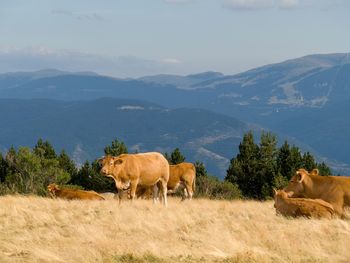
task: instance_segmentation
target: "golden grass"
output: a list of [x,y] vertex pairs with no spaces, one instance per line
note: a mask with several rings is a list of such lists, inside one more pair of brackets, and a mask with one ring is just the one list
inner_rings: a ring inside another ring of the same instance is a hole
[[95,201],[75,201],[55,200],[36,197],[6,196],[0,198],[0,262],[199,262],[350,262],[350,221],[337,219],[329,220],[287,219],[276,215],[272,202],[195,200],[183,202],[175,198],[169,198],[169,205],[167,209],[158,204],[154,205],[148,200],[138,200],[133,203],[126,201],[119,206],[117,200]]

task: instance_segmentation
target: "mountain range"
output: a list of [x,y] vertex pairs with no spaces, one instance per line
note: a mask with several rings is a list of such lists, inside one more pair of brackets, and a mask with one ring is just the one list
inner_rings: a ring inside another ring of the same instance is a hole
[[[210,122],[215,122],[214,118],[231,118],[242,123],[240,131],[253,127],[266,128],[276,133],[294,138],[321,158],[333,164],[337,171],[350,173],[350,158],[347,151],[350,147],[350,119],[347,114],[350,107],[350,53],[342,54],[311,55],[257,68],[231,76],[215,72],[207,72],[185,76],[169,75],[148,76],[136,79],[120,79],[98,75],[92,72],[83,72],[73,73],[54,70],[45,70],[37,72],[23,72],[0,74],[0,91],[1,105],[10,99],[31,99],[36,98],[61,100],[63,104],[81,105],[92,102],[90,115],[99,110],[98,98],[114,98],[130,100],[139,100],[143,103],[153,103],[155,108],[162,108],[177,113],[176,118],[181,120],[180,113],[191,116],[187,111],[195,112],[199,110],[201,114],[211,116]],[[139,134],[140,140],[129,140],[132,146],[147,140],[147,134]],[[173,126],[169,120],[164,126],[171,127],[184,127],[177,122]],[[232,152],[219,155],[227,159],[232,157]],[[145,149],[155,148],[159,145],[153,141],[154,145],[149,144]],[[214,147],[217,154],[220,148],[224,148],[225,143]],[[117,122],[127,121],[119,113]],[[188,140],[179,141],[179,145],[188,145]],[[192,137],[190,141],[205,135],[199,134]],[[123,139],[128,141],[130,135],[124,134]],[[148,122],[140,120],[145,126],[150,121],[146,118]],[[183,135],[177,135],[178,139]]]
[[102,155],[104,147],[110,144],[113,139],[117,138],[125,143],[128,147],[130,152],[160,151],[169,153],[178,146],[188,161],[194,162],[198,160],[203,161],[212,174],[223,177],[228,166],[230,158],[237,153],[238,145],[244,132],[252,129],[259,133],[259,129],[231,117],[201,109],[169,109],[156,104],[143,101],[109,98],[102,98],[97,100],[85,101],[59,101],[47,99],[0,99],[0,112],[5,112],[0,123],[0,148],[5,150],[12,145],[16,147],[24,145],[34,146],[38,138],[43,138],[53,144],[58,150],[65,149],[74,159],[78,164],[82,164],[85,160],[92,160]]

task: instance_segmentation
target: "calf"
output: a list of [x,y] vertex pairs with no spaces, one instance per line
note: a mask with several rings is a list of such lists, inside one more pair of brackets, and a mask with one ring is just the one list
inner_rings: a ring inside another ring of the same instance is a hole
[[284,216],[298,217],[302,216],[310,218],[325,218],[330,219],[335,216],[335,212],[331,204],[319,199],[295,198],[290,198],[288,193],[283,190],[277,190],[279,191],[274,190],[276,195],[274,196],[275,202],[274,206],[276,209],[276,211]]
[[70,189],[64,188],[66,189],[60,189],[58,185],[54,183],[48,185],[48,190],[51,196],[65,199],[74,200],[72,199],[87,200],[105,200],[105,198],[93,191],[87,191]]

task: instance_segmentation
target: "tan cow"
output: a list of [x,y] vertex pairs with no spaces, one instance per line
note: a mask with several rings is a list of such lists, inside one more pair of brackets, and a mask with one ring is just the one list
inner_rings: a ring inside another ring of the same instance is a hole
[[[183,188],[183,193],[182,200],[188,199],[192,199],[193,193],[195,189],[196,170],[194,164],[184,162],[179,164],[169,166],[169,180],[167,184],[168,195],[169,194],[175,193],[179,187]],[[152,189],[149,187],[139,186],[137,187],[136,196],[139,198],[143,198],[147,199],[152,197]]]
[[123,154],[116,157],[111,156],[107,156],[100,159],[101,171],[102,175],[113,178],[119,193],[122,193],[122,190],[127,190],[130,186],[130,198],[134,199],[136,190],[138,185],[143,186],[153,186],[153,198],[155,202],[158,196],[158,190],[157,183],[162,191],[164,205],[167,206],[167,183],[169,179],[169,166],[168,162],[162,154],[155,152],[148,152],[150,153],[127,154]]
[[168,192],[172,193],[176,191],[179,186],[183,187],[184,191],[183,200],[187,198],[192,200],[193,192],[195,191],[195,187],[196,171],[195,167],[192,163],[188,163],[184,162],[176,165],[170,165],[170,174],[168,184],[167,183]]
[[315,169],[310,173],[304,169],[299,169],[296,173],[291,179],[287,187],[283,188],[286,192],[290,193],[291,197],[302,197],[316,199],[321,199],[331,204],[336,212],[339,216],[344,216],[344,206],[350,206],[350,177],[340,176],[322,176],[318,175],[318,170]]
[[332,205],[320,199],[295,198],[290,198],[288,193],[282,190],[277,190],[279,191],[274,190],[275,194],[274,198],[275,202],[274,207],[276,208],[276,212],[285,216],[298,217],[303,216],[311,218],[325,218],[330,219],[335,216],[335,212]]
[[74,200],[72,199],[87,200],[104,200],[106,199],[94,191],[87,191],[79,190],[64,188],[61,189],[57,184],[53,183],[48,185],[48,190],[51,196],[65,199]]

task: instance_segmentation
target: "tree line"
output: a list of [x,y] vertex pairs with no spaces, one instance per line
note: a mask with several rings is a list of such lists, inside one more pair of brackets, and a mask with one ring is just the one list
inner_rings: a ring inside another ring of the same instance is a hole
[[[302,167],[308,170],[318,167],[321,175],[331,174],[330,168],[323,162],[318,164],[309,152],[302,153],[298,147],[294,145],[290,146],[286,140],[281,147],[277,147],[277,137],[270,133],[262,133],[259,144],[255,143],[253,133],[248,131],[243,137],[238,154],[231,159],[226,176],[223,181],[208,173],[203,162],[195,161],[196,173],[196,189],[195,196],[216,199],[234,199],[238,198],[261,199],[271,198],[273,187],[278,188],[284,187],[296,170]],[[10,194],[14,193],[25,194],[47,195],[46,187],[49,183],[54,182],[69,187],[102,192],[115,192],[116,190],[113,179],[101,175],[97,160],[85,162],[81,167],[77,166],[63,149],[58,155],[53,146],[47,141],[40,139],[32,149],[28,147],[10,148],[4,155],[0,152],[0,194]],[[112,143],[104,148],[104,154],[116,156],[128,152],[127,146],[116,138]],[[170,153],[163,153],[170,164],[176,164],[186,161],[186,158],[177,147]]]

